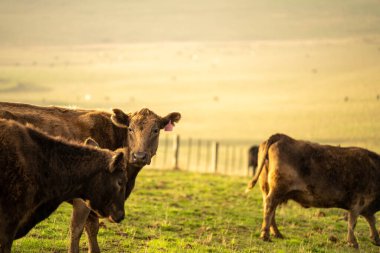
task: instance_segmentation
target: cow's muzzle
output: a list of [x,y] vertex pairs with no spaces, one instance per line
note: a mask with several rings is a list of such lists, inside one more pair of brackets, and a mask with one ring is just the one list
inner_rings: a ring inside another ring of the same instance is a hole
[[120,213],[110,215],[108,218],[111,222],[118,223],[119,223],[124,219],[125,215],[125,213],[124,212],[120,212]]
[[149,161],[148,153],[146,152],[135,152],[131,154],[132,158],[132,162],[133,164],[146,165]]

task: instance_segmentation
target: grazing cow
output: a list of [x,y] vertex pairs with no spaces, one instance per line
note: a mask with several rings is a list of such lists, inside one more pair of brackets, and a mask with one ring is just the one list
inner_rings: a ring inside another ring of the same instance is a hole
[[[101,111],[92,110],[72,109],[57,107],[43,107],[24,104],[0,102],[0,117],[16,120],[24,124],[29,123],[41,129],[51,135],[64,137],[71,140],[82,141],[89,137],[93,138],[101,147],[113,150],[123,147],[127,147],[130,151],[128,166],[128,180],[126,188],[126,200],[134,188],[136,178],[139,172],[145,165],[150,163],[151,159],[156,153],[158,147],[158,143],[160,130],[169,125],[173,125],[180,120],[181,116],[179,113],[173,112],[162,118],[148,109],[143,109],[138,112],[126,114],[120,109],[113,109],[113,114]],[[69,252],[75,253],[79,252],[79,243],[81,235],[85,228],[89,243],[89,252],[93,253],[100,252],[97,240],[97,236],[99,228],[99,220],[97,216],[92,214],[80,199],[75,199],[71,202],[73,205],[73,210],[70,229],[71,242],[70,243]]]
[[278,237],[283,238],[275,223],[275,212],[278,205],[292,199],[305,207],[330,208],[334,207],[348,210],[348,241],[350,245],[357,248],[358,244],[354,234],[354,230],[358,216],[363,216],[370,225],[370,237],[375,245],[380,246],[379,235],[375,225],[375,214],[380,208],[380,155],[365,149],[354,147],[340,147],[318,144],[305,141],[299,141],[282,134],[275,134],[260,145],[258,159],[259,163],[256,174],[249,184],[248,189],[252,188],[260,177],[260,184],[263,196],[264,215],[261,234],[261,238],[266,241],[270,241],[269,229]]
[[254,176],[257,165],[258,151],[258,146],[255,145],[251,147],[250,148],[248,152],[248,171],[251,166],[252,168],[252,173]]
[[13,240],[23,237],[38,223],[49,216],[62,202],[76,198],[82,198],[84,203],[102,217],[109,217],[110,221],[119,222],[124,218],[124,202],[127,177],[126,164],[124,157],[125,150],[114,152],[80,144],[49,136],[42,132],[31,127],[23,125],[14,121],[0,119],[0,245],[0,253],[10,253]]

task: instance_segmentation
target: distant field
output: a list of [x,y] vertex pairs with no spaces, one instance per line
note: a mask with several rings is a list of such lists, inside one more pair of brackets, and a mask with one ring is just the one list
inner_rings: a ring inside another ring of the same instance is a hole
[[119,107],[129,112],[147,106],[162,115],[172,111],[180,111],[183,117],[175,132],[187,137],[209,139],[229,139],[259,142],[276,132],[283,132],[299,138],[344,145],[358,145],[380,151],[380,51],[376,42],[352,40],[322,41],[194,42],[139,43],[103,45],[32,47],[0,47],[0,101],[16,101],[44,105],[65,105],[108,110],[113,107]]
[[[143,170],[138,178],[136,187],[130,198],[126,203],[126,218],[120,225],[112,224],[106,221],[101,227],[98,237],[101,249],[106,252],[263,252],[357,252],[346,245],[346,223],[343,219],[343,211],[336,209],[304,209],[293,203],[289,204],[278,209],[277,216],[279,227],[286,239],[275,239],[270,243],[262,242],[259,238],[262,216],[262,200],[259,187],[255,187],[253,191],[247,195],[243,194],[248,178],[239,177],[230,177],[214,175],[202,175],[184,172],[148,170]],[[68,243],[68,228],[71,212],[71,205],[63,204],[50,218],[40,224],[29,233],[27,237],[16,241],[13,248],[15,252],[43,252],[60,253],[66,252]],[[355,231],[361,248],[361,252],[378,252],[379,248],[370,243],[368,226],[364,219],[360,218]],[[87,251],[85,235],[81,242],[82,253]]]

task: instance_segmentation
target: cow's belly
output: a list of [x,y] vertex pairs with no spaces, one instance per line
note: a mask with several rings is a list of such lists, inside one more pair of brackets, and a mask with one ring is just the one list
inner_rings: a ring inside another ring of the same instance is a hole
[[310,207],[325,208],[332,208],[334,207],[346,209],[348,208],[350,200],[345,196],[343,194],[335,193],[316,194],[308,191],[295,191],[289,193],[288,198],[293,200],[300,204],[302,206],[306,208]]

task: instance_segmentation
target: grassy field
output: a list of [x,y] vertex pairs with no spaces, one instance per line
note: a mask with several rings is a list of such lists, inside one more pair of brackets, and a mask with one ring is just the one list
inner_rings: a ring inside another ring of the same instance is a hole
[[[244,191],[248,178],[238,177],[229,177],[206,174],[202,175],[188,172],[174,171],[143,170],[139,176],[135,190],[126,204],[126,219],[118,225],[103,221],[98,237],[101,249],[105,252],[240,252],[357,252],[346,245],[346,222],[342,218],[344,211],[336,209],[304,209],[291,202],[278,209],[277,214],[279,227],[286,239],[275,239],[269,244],[258,239],[262,217],[262,202],[259,187],[255,187],[253,191],[245,196]],[[71,205],[63,204],[51,217],[41,223],[29,233],[26,237],[16,241],[13,248],[14,252],[65,252],[68,244],[68,226],[71,213]],[[371,244],[369,240],[369,229],[364,219],[360,218],[356,229],[356,233],[362,252],[378,252],[379,248]],[[82,237],[81,246],[83,253],[87,251],[85,236]]]
[[[272,134],[281,132],[296,138],[343,146],[360,146],[380,153],[380,64],[379,2],[374,0],[320,1],[289,0],[285,1],[237,0],[233,1],[199,0],[188,2],[174,0],[156,1],[95,0],[71,1],[51,1],[41,0],[27,1],[1,0],[0,5],[0,101],[19,102],[46,106],[53,105],[108,110],[118,107],[129,113],[147,107],[163,116],[172,111],[179,111],[183,117],[173,132],[180,135],[182,140],[205,140],[239,144],[238,151],[246,156],[247,147],[267,139]],[[248,178],[200,175],[189,172],[167,172],[143,170],[135,190],[127,204],[127,218],[120,226],[105,222],[99,236],[101,247],[106,252],[353,252],[345,243],[346,223],[341,220],[343,211],[333,210],[303,209],[291,203],[278,210],[278,220],[286,239],[265,243],[258,240],[261,217],[261,198],[258,188],[248,195],[242,195]],[[15,252],[65,252],[68,244],[68,226],[71,208],[67,203],[46,221],[41,223],[27,237],[17,241],[14,247]],[[363,252],[379,252],[368,240],[368,229],[363,220],[359,220],[357,234]],[[182,157],[190,150],[183,147],[180,151],[180,167],[192,171],[200,171],[201,164]],[[163,161],[172,159],[169,155],[164,155],[162,141],[159,152],[151,167],[168,167]],[[231,165],[226,154],[234,152],[221,147],[220,163]],[[246,159],[236,155],[237,164],[245,169]],[[172,138],[172,133],[161,134],[164,139]],[[81,248],[87,248],[84,239]]]

